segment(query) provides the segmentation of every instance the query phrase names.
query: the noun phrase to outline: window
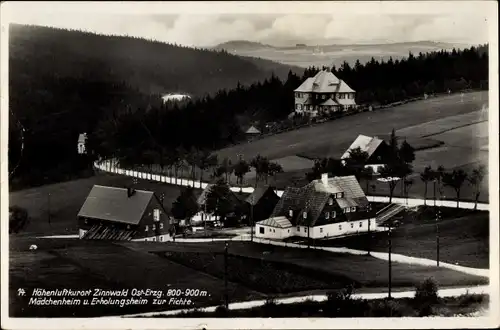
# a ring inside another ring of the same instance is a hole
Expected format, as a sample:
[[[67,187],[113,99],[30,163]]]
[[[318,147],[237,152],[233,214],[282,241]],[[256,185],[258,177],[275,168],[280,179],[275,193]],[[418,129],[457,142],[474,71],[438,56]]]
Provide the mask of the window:
[[[355,212],[356,211],[356,207],[351,207],[351,212]]]
[[[326,100],[326,95],[322,95],[322,100]]]
[[[298,225],[297,227],[297,231],[300,231],[300,227]]]
[[[298,110],[302,110],[302,105],[298,104],[298,106],[297,104]]]
[[[335,218],[336,216],[336,211],[332,211],[332,215],[331,213],[332,218]]]
[[[151,240],[156,241],[156,237],[152,237],[154,238]]]
[[[342,225],[339,225],[339,230],[342,230]]]
[[[131,226],[130,228],[130,225],[127,225],[126,229],[127,227],[127,230],[130,230]]]
[[[307,232],[307,230],[304,226],[304,232]]]
[[[293,210],[290,209],[289,212],[289,216],[292,217],[293,217]]]
[[[260,234],[264,234],[264,227],[259,227],[259,230]]]
[[[290,233],[290,230],[286,231],[289,233]]]
[[[307,219],[307,212],[303,212],[303,218],[306,219]]]
[[[153,218],[154,216],[154,221],[159,221],[160,219],[160,210],[158,209],[154,209]]]
[[[330,215],[330,212],[326,211],[328,212],[325,212],[325,218],[328,219],[329,219]]]
[[[153,225],[153,226],[152,230],[156,230],[156,225]]]
[[[160,241],[163,241],[163,236],[161,236],[159,237]]]
[[[163,223],[160,223],[159,226],[160,229],[163,229]]]
[[[84,221],[85,224],[88,224],[88,220],[86,218]]]
[[[362,222],[360,222],[359,225],[360,228],[362,228]]]
[[[329,205],[333,205],[333,198],[329,198]]]
[[[145,227],[145,228],[146,233],[149,229],[149,227],[147,224]]]
[[[350,213],[350,208],[346,208],[344,209],[346,213]]]
[[[349,224],[351,225],[351,228],[354,228],[354,223]]]
[[[336,198],[342,198],[343,196],[342,192],[336,194]]]
[[[323,233],[323,228],[320,228],[320,233]]]

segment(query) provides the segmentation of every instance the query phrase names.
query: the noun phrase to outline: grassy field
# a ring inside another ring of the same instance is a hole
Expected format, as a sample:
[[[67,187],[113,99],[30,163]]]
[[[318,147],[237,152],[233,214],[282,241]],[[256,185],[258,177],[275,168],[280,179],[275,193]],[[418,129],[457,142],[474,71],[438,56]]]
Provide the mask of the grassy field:
[[[466,210],[456,210],[452,208],[442,208],[442,219],[439,224],[440,250],[440,261],[469,267],[482,268],[489,268],[489,212]],[[401,226],[392,231],[392,252],[394,253],[423,258],[436,259],[436,238],[435,211],[430,208],[422,208],[415,213],[409,213],[404,216]],[[388,252],[388,237],[386,232],[371,233],[371,241],[367,234],[361,236],[340,238],[332,240],[323,240],[315,242],[315,245],[344,247],[367,250],[369,245],[373,251]]]
[[[17,235],[42,235],[73,234],[77,233],[77,224],[76,217],[86,198],[94,184],[121,187],[125,187],[132,184],[132,178],[118,175],[110,175],[104,174],[89,178],[49,185],[13,192],[9,194],[9,204],[25,208],[28,212],[30,218],[30,222],[24,231]],[[138,180],[136,187],[138,189],[150,190],[158,193],[158,197],[161,193],[165,193],[164,206],[168,211],[171,207],[172,203],[178,196],[182,187],[143,180]],[[49,205],[50,207],[50,225],[49,222]]]
[[[309,276],[325,282],[333,288],[348,283],[364,289],[376,289],[382,291],[386,290],[388,273],[387,262],[368,256],[358,256],[334,253],[318,250],[312,250],[280,247],[271,245],[235,241],[229,243],[228,251],[234,259],[234,264],[240,265],[238,269],[239,274],[235,274],[235,282],[241,283],[249,287],[259,286],[261,291],[288,292],[286,283],[292,283],[285,274],[281,278],[276,272],[274,282],[261,283],[264,270],[275,268]],[[220,276],[223,271],[223,264],[214,256],[223,252],[225,242],[209,242],[205,243],[173,243],[155,246],[146,246],[135,243],[125,243],[143,251],[145,250],[158,254],[165,253],[166,257],[198,270],[202,270],[214,276]],[[468,275],[441,268],[394,263],[392,269],[392,276],[394,287],[410,288],[419,283],[424,279],[433,276],[441,286],[473,285],[487,283],[487,279]],[[307,282],[302,282],[308,285],[300,289],[295,283],[295,291],[312,290]],[[266,274],[267,282],[271,278]],[[243,259],[237,261],[238,256]],[[261,286],[267,287],[265,291]],[[326,288],[323,286],[316,289]]]
[[[228,310],[221,308],[213,312],[194,311],[182,313],[174,317],[199,318],[230,317],[234,318],[257,317],[308,317],[409,317],[430,316],[453,317],[459,315],[469,315],[477,312],[481,312],[486,309],[489,303],[489,297],[485,295],[464,295],[459,297],[441,298],[428,310],[423,309],[421,305],[415,303],[413,299],[409,298],[391,300],[387,299],[365,300],[359,299],[355,299],[340,301],[336,300],[314,301],[311,300],[299,303],[291,304],[282,304],[271,301],[266,302],[263,306],[255,307],[250,309]],[[163,317],[173,317],[175,316],[158,316],[158,318]]]
[[[425,309],[413,299],[409,298],[397,299],[376,299],[372,300],[358,299],[329,299],[322,301],[307,300],[303,302],[292,304],[280,304],[269,300],[262,306],[246,309],[227,310],[221,307],[213,312],[204,312],[200,311],[184,312],[175,317],[257,317],[371,317],[408,317],[431,316],[452,317],[460,315],[464,316],[482,312],[488,309],[489,299],[488,295],[465,295],[458,297],[439,298],[437,302],[433,303],[431,308]],[[174,317],[172,316],[154,316],[159,317]]]
[[[117,290],[128,289],[195,289],[207,291],[207,296],[192,298],[196,307],[222,303],[224,293],[224,281],[201,272],[196,271],[152,254],[128,248],[108,242],[54,239],[12,238],[10,242],[9,279],[11,316],[31,316],[58,317],[71,316],[84,317],[144,312],[156,310],[181,308],[187,306],[175,306],[171,305],[153,306],[150,301],[147,305],[130,307],[109,306],[91,307],[79,306],[79,308],[55,306],[48,307],[28,306],[27,301],[34,288],[81,290],[91,288],[113,289]],[[240,300],[257,299],[263,297],[260,293],[247,289],[243,285],[228,282],[228,291],[232,300]],[[17,296],[17,288],[24,288],[28,294],[24,297]],[[29,251],[28,247],[32,244],[38,245],[37,251]]]
[[[318,125],[291,131],[223,149],[216,152],[220,159],[227,157],[234,161],[241,155],[248,160],[260,154],[280,163],[285,172],[268,179],[268,183],[282,189],[295,183],[299,185],[306,183],[305,175],[313,165],[309,158],[324,157],[340,157],[359,134],[386,138],[394,127],[397,135],[408,140],[417,150],[413,165],[415,173],[412,178],[414,183],[409,193],[410,197],[423,198],[424,185],[419,178],[419,174],[428,164],[436,168],[441,164],[448,170],[461,168],[469,170],[478,164],[488,165],[488,128],[487,115],[479,110],[488,102],[487,92],[466,93],[462,103],[460,95],[449,95],[407,104],[374,112],[367,112],[345,117]],[[370,195],[388,195],[387,184],[372,180],[369,185],[376,185],[375,190],[369,190]],[[481,188],[480,202],[488,202],[488,177],[486,177]],[[461,200],[470,200],[474,197],[472,190],[466,183],[463,188]],[[255,186],[255,172],[249,172],[244,179],[244,185]],[[450,199],[455,198],[453,190],[445,188],[444,197]],[[178,174],[183,177],[190,177],[190,169],[183,169]],[[204,181],[210,180],[211,169],[204,174]],[[402,196],[401,188],[397,186],[394,196]],[[236,181],[236,177],[232,174],[229,178],[233,185]],[[199,170],[195,176],[199,180]]]

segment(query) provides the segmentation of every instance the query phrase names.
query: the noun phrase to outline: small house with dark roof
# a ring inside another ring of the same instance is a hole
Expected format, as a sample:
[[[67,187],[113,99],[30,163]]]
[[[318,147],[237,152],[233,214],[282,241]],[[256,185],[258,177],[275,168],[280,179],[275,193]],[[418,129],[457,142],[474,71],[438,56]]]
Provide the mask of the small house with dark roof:
[[[200,210],[192,219],[192,223],[197,223],[206,221],[213,222],[217,222],[221,220],[220,215],[216,214],[216,212],[205,211],[208,197],[210,193],[215,192],[215,197],[226,200],[229,207],[229,212],[225,216],[225,221],[229,220],[231,222],[237,221],[238,223],[245,210],[245,200],[229,189],[214,190],[217,184],[208,184],[199,196],[197,200]]]
[[[375,213],[371,208],[369,203],[355,176],[349,176],[329,178],[327,174],[323,174],[321,179],[313,181],[303,187],[287,187],[269,218],[257,223],[255,228],[257,237],[276,239],[281,239],[293,236],[298,236],[316,239],[361,233],[376,229]]]
[[[86,148],[87,134],[85,133],[81,133],[80,135],[79,133],[77,148],[79,154],[85,154],[86,152]]]
[[[276,193],[274,188],[269,186],[257,186],[254,190],[247,198],[245,201],[249,207],[249,216],[253,216],[253,223],[269,218],[273,211],[280,198]]]
[[[79,239],[98,240],[105,240],[166,241],[172,240],[169,231],[171,223],[171,219],[157,196],[151,191],[136,190],[132,188],[123,188],[94,185],[78,214]]]
[[[341,157],[341,160],[345,161],[350,155],[351,150],[359,148],[368,154],[368,158],[365,167],[371,167],[376,174],[386,163],[387,156],[389,153],[389,147],[385,141],[376,137],[371,137],[363,135],[359,135]]]

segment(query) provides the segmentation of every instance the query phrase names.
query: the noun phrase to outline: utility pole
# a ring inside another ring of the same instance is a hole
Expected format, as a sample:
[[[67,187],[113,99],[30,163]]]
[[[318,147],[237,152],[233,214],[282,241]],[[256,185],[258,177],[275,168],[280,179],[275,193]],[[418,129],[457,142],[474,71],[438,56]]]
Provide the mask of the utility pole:
[[[307,226],[308,244],[308,249],[310,249],[310,227],[308,222],[307,221],[309,209],[309,200],[306,205],[306,210],[303,215],[305,221],[304,221]]]
[[[251,227],[251,242],[253,242],[254,230],[254,220],[253,215],[254,201],[254,197],[252,194],[251,205],[250,223]]]
[[[225,266],[224,275],[224,280],[225,290],[224,295],[226,311],[228,308],[229,303],[228,294],[228,290],[227,286],[228,286],[227,280],[228,276],[228,244],[226,241],[225,245],[224,254],[224,268]]]
[[[392,283],[392,262],[391,258],[392,250],[392,245],[391,224],[389,224],[389,229],[388,233],[389,239],[389,254],[388,261],[389,273],[388,294],[388,298],[391,299]]]
[[[50,226],[51,223],[51,212],[50,197],[50,193],[48,193],[48,202],[47,206],[48,210],[48,222]]]
[[[367,247],[368,255],[372,254],[371,253],[370,248],[371,250],[371,204],[368,205],[369,210],[368,223],[368,236]]]

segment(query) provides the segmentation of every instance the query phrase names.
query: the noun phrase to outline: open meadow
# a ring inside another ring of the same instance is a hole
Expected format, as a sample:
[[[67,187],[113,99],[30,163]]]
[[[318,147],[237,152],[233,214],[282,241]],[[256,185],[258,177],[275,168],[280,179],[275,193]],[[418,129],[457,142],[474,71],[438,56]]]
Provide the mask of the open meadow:
[[[29,189],[12,192],[9,195],[9,204],[12,206],[18,206],[26,209],[30,218],[28,226],[18,235],[24,236],[73,234],[77,234],[77,215],[93,185],[102,185],[120,187],[126,187],[133,184],[133,179],[129,177],[118,175],[98,174],[98,175],[88,178],[37,187]],[[163,192],[164,196],[164,206],[169,211],[173,201],[178,197],[182,187],[163,183],[151,182],[147,180],[137,179],[136,189],[149,190],[156,192],[160,196]],[[49,208],[50,210],[50,224],[49,221]]]
[[[453,208],[441,208],[442,218],[439,224],[439,237],[440,259],[443,262],[476,268],[489,268],[489,212],[468,210],[457,210]],[[400,220],[400,225],[392,231],[392,252],[398,254],[420,258],[424,258],[436,260],[437,252],[435,210],[429,207],[422,207],[416,212],[408,211]],[[381,252],[388,252],[388,232],[375,232],[370,235],[366,234],[327,240],[319,240],[314,243],[319,246],[326,246],[345,247],[354,249],[369,250]]]

